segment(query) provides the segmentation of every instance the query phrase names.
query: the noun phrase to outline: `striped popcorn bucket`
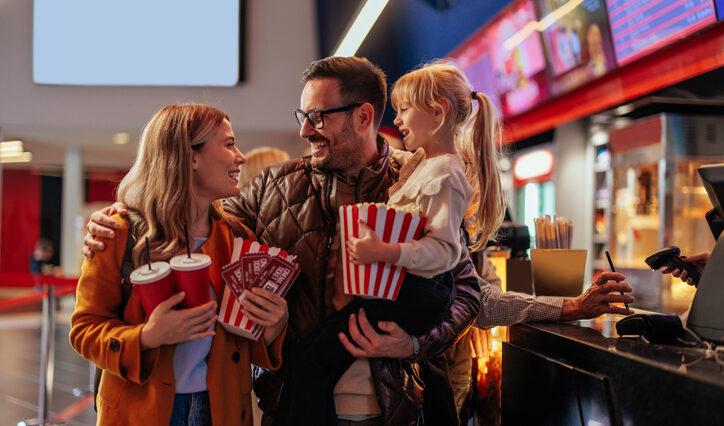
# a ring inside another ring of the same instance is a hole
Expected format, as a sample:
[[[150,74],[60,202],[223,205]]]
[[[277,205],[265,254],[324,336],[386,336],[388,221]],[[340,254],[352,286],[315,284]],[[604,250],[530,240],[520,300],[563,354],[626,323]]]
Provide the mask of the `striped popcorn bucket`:
[[[224,291],[220,307],[218,322],[228,331],[234,334],[251,339],[251,340],[258,341],[263,331],[263,327],[246,318],[241,309],[241,305],[228,286],[224,286]],[[251,253],[266,253],[277,256],[292,262],[295,257],[278,248],[271,247],[248,239],[236,238],[234,241],[231,262],[237,262],[244,254]]]
[[[352,263],[346,248],[346,243],[350,236],[360,238],[360,231],[359,220],[365,222],[385,242],[400,243],[420,239],[423,233],[426,220],[421,216],[388,208],[383,204],[374,204],[364,203],[361,204],[341,206],[339,210],[341,223],[344,289],[346,294],[365,297],[392,300],[396,300],[402,283],[406,274],[406,269],[390,263],[379,262],[371,264],[358,265]]]

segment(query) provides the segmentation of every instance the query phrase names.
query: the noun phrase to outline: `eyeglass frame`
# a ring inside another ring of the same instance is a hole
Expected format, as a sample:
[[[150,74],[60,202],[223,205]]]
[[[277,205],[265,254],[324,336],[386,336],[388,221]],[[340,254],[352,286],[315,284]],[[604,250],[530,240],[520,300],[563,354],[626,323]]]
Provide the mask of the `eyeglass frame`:
[[[324,128],[324,116],[332,113],[349,111],[363,105],[363,103],[352,103],[337,107],[321,110],[315,109],[305,112],[300,109],[293,110],[293,114],[301,128],[304,124],[306,119],[314,129],[320,130]],[[310,118],[311,114],[319,114],[319,122],[315,125]],[[301,120],[299,114],[305,118]]]

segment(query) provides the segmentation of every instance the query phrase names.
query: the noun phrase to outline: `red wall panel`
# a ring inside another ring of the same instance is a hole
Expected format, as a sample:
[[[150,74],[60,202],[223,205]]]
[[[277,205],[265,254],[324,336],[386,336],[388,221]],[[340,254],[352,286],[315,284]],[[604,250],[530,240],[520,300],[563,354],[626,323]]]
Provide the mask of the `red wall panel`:
[[[2,170],[2,189],[0,209],[0,272],[28,272],[28,261],[35,243],[39,237],[40,227],[40,201],[41,181],[40,176],[34,175],[29,171],[23,170]]]

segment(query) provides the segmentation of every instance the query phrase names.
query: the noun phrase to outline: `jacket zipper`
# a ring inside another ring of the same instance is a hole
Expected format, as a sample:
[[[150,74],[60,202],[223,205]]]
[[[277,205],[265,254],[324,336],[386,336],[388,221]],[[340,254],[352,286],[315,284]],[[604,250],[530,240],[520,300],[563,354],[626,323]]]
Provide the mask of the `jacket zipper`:
[[[320,268],[320,282],[322,286],[320,306],[321,310],[321,317],[325,318],[327,313],[326,308],[326,295],[327,289],[326,276],[329,262],[331,247],[336,227],[334,212],[332,212],[326,216],[333,222],[328,232],[324,255],[322,259],[322,268]],[[331,206],[331,193],[334,186],[334,182],[328,186],[326,194],[326,203],[322,203]],[[332,174],[331,179],[336,179],[336,177]]]

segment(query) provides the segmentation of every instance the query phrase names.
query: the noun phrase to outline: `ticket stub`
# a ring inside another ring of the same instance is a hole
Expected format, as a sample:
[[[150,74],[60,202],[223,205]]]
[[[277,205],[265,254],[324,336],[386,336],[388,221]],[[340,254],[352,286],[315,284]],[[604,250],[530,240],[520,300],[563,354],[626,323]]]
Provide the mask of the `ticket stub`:
[[[278,257],[272,257],[263,273],[253,282],[252,287],[259,286],[284,297],[292,284],[300,272],[299,264],[291,263]]]
[[[241,263],[239,260],[223,267],[221,274],[227,286],[237,298],[240,297],[246,287],[244,281],[244,276]]]
[[[272,257],[268,254],[264,253],[250,253],[241,257],[239,261],[241,264],[243,280],[246,289],[251,288],[252,283],[263,273]]]
[[[256,280],[264,271],[271,257],[271,256],[265,253],[249,253],[242,256],[240,260],[229,264],[222,268],[222,277],[237,298],[240,298],[245,289],[249,289]]]

